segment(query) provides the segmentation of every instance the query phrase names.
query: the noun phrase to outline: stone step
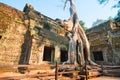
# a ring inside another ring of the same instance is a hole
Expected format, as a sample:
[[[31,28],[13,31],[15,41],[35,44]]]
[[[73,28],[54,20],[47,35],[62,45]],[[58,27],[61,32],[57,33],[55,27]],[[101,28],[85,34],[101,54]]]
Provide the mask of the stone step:
[[[100,72],[96,70],[97,71],[94,70],[93,72],[92,70],[88,72],[89,77],[94,77],[99,76],[103,73],[100,73]]]
[[[104,69],[103,74],[107,76],[111,76],[120,77],[120,69],[113,69],[109,70],[105,70]]]

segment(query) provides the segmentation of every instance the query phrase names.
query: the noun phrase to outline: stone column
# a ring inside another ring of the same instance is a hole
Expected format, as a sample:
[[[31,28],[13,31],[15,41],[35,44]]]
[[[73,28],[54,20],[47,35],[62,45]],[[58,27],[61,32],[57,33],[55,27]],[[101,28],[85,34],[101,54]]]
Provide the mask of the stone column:
[[[104,62],[108,62],[107,55],[107,50],[109,49],[104,49],[103,52],[103,56]]]
[[[51,53],[51,63],[54,63],[55,54],[55,50],[52,50]]]
[[[38,60],[38,64],[42,64],[44,51],[44,44],[43,44],[39,47]]]
[[[56,62],[60,63],[60,48],[57,44],[55,47],[55,55],[54,62],[58,61]]]

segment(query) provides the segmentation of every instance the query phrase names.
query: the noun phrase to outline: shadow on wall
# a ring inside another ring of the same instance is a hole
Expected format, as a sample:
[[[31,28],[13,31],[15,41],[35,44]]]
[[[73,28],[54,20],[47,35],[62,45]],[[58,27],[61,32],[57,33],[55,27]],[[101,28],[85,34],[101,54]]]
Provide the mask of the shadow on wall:
[[[28,29],[26,32],[25,36],[24,37],[24,42],[21,47],[22,50],[21,51],[20,59],[18,64],[20,65],[21,64],[29,64],[30,55],[31,51],[32,43],[32,38],[30,30]],[[28,69],[25,67],[19,67],[18,70],[20,71]]]

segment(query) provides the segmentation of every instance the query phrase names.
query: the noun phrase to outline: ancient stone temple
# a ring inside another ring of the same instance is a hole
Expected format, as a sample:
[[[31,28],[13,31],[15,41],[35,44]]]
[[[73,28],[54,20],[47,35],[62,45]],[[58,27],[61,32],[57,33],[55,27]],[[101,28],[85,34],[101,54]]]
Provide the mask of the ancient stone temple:
[[[57,61],[60,63],[66,61],[67,59],[68,41],[69,43],[67,36],[66,38],[66,33],[68,33],[68,32],[64,27],[60,25],[54,20],[46,16],[35,10],[34,9],[31,5],[26,4],[26,5],[24,8],[23,12],[11,7],[5,4],[1,3],[0,4],[0,64],[42,64],[53,63]]]
[[[97,63],[101,62],[105,64],[109,64],[111,63],[116,64],[120,64],[119,61],[120,63],[120,23],[119,25],[120,21],[114,22],[110,20],[108,21],[93,27],[90,29],[88,29],[86,33],[87,33],[87,36],[89,40],[91,46],[91,50],[92,56],[96,62],[99,62]]]

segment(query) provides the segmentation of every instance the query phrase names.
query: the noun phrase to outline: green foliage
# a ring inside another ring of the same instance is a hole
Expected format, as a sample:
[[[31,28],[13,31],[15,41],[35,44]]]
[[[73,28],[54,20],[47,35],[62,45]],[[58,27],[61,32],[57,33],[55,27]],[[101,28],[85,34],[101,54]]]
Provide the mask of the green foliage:
[[[120,21],[120,10],[118,10],[118,12],[115,18],[113,19],[116,21]]]
[[[79,22],[84,31],[86,31],[87,27],[85,27],[85,24],[82,20],[80,21]]]
[[[44,28],[48,30],[53,29],[51,28],[58,29],[59,27],[59,26],[48,21],[43,19],[43,20],[40,21],[40,24],[43,24]]]
[[[112,0],[115,2],[115,1],[118,2],[111,7],[115,8],[120,8],[120,0]],[[116,21],[120,21],[120,9],[119,9],[117,14],[115,18],[113,19]],[[109,2],[111,0],[99,0],[97,1],[101,4],[105,4]]]
[[[45,29],[50,30],[52,26],[47,20],[41,20],[40,23],[43,24]]]
[[[116,4],[112,7],[116,8],[120,8],[120,0],[115,0],[118,1],[117,4]]]
[[[35,26],[33,29],[35,32],[36,35],[37,33],[38,35],[39,31]]]
[[[112,6],[114,7],[112,8],[120,8],[120,0],[115,0],[113,0],[118,2]],[[105,4],[109,2],[111,0],[99,0],[97,1],[101,4]]]
[[[108,3],[109,0],[99,0],[97,1],[101,4]]]

